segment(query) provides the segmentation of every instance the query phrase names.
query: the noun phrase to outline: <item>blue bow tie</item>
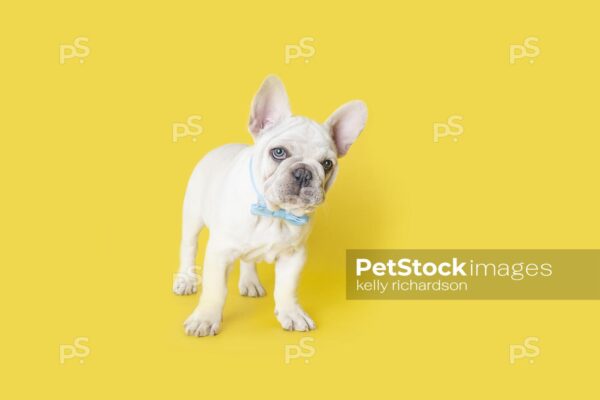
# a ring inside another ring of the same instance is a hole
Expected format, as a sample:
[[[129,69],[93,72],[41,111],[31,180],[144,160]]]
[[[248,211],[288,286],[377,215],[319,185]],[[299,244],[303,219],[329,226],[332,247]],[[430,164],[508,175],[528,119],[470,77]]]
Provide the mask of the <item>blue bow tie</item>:
[[[297,216],[283,209],[275,211],[269,209],[266,205],[266,203],[263,197],[258,190],[255,183],[252,167],[252,158],[250,158],[249,169],[252,185],[258,197],[258,202],[251,205],[251,212],[253,215],[278,218],[297,226],[301,226],[305,224],[309,221],[309,217],[307,215]]]
[[[287,211],[282,209],[275,211],[269,209],[263,204],[259,203],[251,204],[251,212],[253,215],[262,216],[273,217],[282,219],[294,225],[299,226],[306,224],[309,220],[308,216],[304,215],[299,217]]]

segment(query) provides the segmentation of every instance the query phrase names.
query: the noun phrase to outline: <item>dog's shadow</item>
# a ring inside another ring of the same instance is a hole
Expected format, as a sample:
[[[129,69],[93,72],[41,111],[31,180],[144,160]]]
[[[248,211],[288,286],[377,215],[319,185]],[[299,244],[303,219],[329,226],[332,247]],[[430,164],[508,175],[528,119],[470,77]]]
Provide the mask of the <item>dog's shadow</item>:
[[[300,287],[300,294],[305,303],[313,303],[308,309],[315,309],[318,314],[320,308],[336,307],[346,299],[346,251],[350,249],[362,249],[400,246],[401,240],[398,234],[391,238],[385,236],[389,229],[383,229],[386,224],[395,223],[402,220],[401,215],[389,215],[389,207],[384,207],[381,200],[390,194],[389,187],[375,177],[376,171],[363,166],[360,174],[345,176],[336,183],[326,202],[320,207],[315,218],[313,231],[308,240],[308,260]],[[404,209],[401,196],[398,200],[398,206],[393,208],[392,212],[399,214]]]

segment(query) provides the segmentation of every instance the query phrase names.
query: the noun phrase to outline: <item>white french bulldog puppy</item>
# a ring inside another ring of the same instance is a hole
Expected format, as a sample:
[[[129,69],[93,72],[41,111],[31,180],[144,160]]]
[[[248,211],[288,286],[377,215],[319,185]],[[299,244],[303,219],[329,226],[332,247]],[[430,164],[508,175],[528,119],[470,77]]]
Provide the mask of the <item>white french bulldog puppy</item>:
[[[184,324],[186,334],[196,336],[214,335],[219,333],[227,290],[227,275],[236,259],[240,259],[239,293],[246,296],[265,296],[265,291],[258,278],[255,265],[259,261],[276,262],[276,275],[274,293],[276,317],[284,329],[300,331],[315,329],[315,324],[298,303],[296,292],[300,274],[306,259],[305,243],[310,230],[310,214],[325,200],[325,194],[334,181],[338,167],[337,157],[343,157],[365,126],[367,115],[366,105],[360,101],[349,102],[338,109],[322,124],[301,116],[292,116],[285,88],[276,76],[268,76],[253,100],[249,122],[249,129],[254,139],[254,145],[232,144],[223,146],[207,154],[195,168],[189,181],[183,205],[183,221],[179,271],[174,282],[174,292],[179,295],[195,294],[197,286],[195,267],[198,233],[205,226],[209,228],[210,234],[203,265],[202,282],[203,288],[199,304]]]

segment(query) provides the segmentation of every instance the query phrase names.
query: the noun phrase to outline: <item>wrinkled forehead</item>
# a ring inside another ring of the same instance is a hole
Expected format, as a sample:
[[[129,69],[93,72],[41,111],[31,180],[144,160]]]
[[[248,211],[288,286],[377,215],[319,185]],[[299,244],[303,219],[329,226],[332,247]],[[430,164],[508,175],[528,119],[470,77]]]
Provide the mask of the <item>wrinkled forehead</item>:
[[[285,148],[294,156],[308,156],[317,158],[332,157],[336,155],[334,143],[330,133],[320,124],[307,118],[301,117],[293,117],[284,121],[267,134],[265,138],[265,148],[271,148],[280,146]]]

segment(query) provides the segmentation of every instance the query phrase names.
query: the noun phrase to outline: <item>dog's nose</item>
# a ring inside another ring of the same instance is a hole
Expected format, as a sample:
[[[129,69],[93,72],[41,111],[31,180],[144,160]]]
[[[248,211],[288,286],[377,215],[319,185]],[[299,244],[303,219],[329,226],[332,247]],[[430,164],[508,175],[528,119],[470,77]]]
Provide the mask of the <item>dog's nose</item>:
[[[312,173],[307,169],[303,167],[301,167],[296,169],[291,173],[300,187],[305,187],[309,185],[312,178]]]

